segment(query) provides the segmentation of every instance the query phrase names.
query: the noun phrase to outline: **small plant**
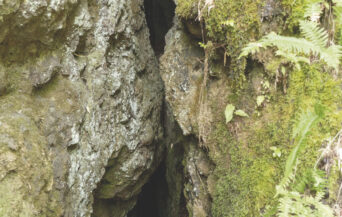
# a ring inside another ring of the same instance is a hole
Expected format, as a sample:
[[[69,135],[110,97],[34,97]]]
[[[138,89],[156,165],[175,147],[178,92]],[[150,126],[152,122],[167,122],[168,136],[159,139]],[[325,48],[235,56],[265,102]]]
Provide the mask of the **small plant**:
[[[226,106],[225,113],[224,111],[225,115],[226,123],[229,123],[233,118],[233,116],[234,114],[241,117],[249,117],[247,113],[240,109],[239,110],[235,110],[235,106],[231,104],[229,104]]]
[[[316,104],[314,112],[310,111],[301,114],[293,131],[293,138],[296,144],[287,159],[284,174],[284,176],[281,181],[276,187],[276,193],[275,197],[277,200],[277,204],[273,209],[269,209],[265,216],[271,216],[275,215],[282,217],[294,216],[333,217],[333,210],[328,206],[322,203],[322,200],[325,194],[326,182],[324,178],[325,174],[323,171],[316,169],[309,169],[302,175],[300,177],[296,176],[296,170],[298,163],[298,157],[301,150],[305,148],[306,143],[306,139],[312,128],[324,115],[324,110],[322,106]]]
[[[273,151],[273,152],[272,156],[275,157],[281,157],[282,154],[280,149],[277,147],[273,146],[269,148]]]

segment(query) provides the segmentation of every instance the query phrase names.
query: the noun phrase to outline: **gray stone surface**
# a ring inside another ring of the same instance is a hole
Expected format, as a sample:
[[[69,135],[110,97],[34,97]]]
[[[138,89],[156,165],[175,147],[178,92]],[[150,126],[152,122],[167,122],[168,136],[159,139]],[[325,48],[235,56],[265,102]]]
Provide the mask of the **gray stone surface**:
[[[184,135],[196,134],[198,132],[197,128],[197,117],[199,105],[198,96],[203,78],[203,65],[202,61],[204,56],[203,50],[199,47],[197,42],[192,40],[190,36],[186,34],[183,26],[180,21],[176,20],[175,24],[166,36],[166,45],[164,54],[160,57],[160,72],[165,85],[166,99],[172,108],[175,118],[183,131]]]
[[[166,101],[170,104],[171,110],[175,120],[179,125],[183,135],[186,135],[181,143],[175,145],[182,145],[184,148],[184,155],[182,160],[184,181],[183,179],[183,191],[186,203],[186,207],[189,215],[196,217],[211,216],[211,196],[208,190],[208,186],[207,181],[212,172],[214,167],[205,150],[200,145],[198,139],[199,133],[198,128],[199,106],[200,108],[199,95],[203,79],[203,65],[204,53],[193,36],[186,33],[187,24],[183,25],[184,24],[175,18],[175,24],[166,36],[166,45],[164,54],[160,57],[160,73],[164,82],[165,88]],[[215,84],[208,94],[209,95],[215,95]],[[209,109],[209,113],[204,116],[210,120],[212,114]],[[168,153],[172,152],[172,147],[168,147]],[[176,172],[169,168],[167,173]],[[170,187],[176,183],[169,183]],[[171,195],[171,198],[176,197],[176,195]],[[175,189],[180,188],[174,185]]]
[[[36,189],[37,193],[47,195],[47,202],[35,203],[29,207],[45,216],[63,216],[82,217],[91,215],[95,189],[99,198],[114,198],[120,200],[130,200],[130,206],[123,206],[122,217],[133,206],[140,189],[159,162],[163,146],[160,140],[162,136],[160,117],[163,92],[163,85],[158,73],[158,65],[148,39],[148,31],[144,17],[142,0],[64,0],[0,1],[0,41],[1,69],[7,76],[5,85],[2,72],[0,85],[1,115],[6,117],[1,122],[8,125],[12,117],[22,114],[27,125],[33,129],[42,142],[37,151],[46,152],[46,158],[40,158],[47,166],[34,169],[37,174],[46,174],[47,185],[52,187]],[[21,181],[22,173],[6,174],[18,165],[25,162],[32,166],[37,161],[33,158],[21,159],[21,154],[29,154],[16,139],[11,137],[7,131],[1,134],[1,147],[11,154],[3,157],[10,167],[0,172],[0,186],[15,180]],[[12,201],[14,206],[29,203],[31,199],[24,197],[31,192],[26,188],[14,188],[13,194],[23,195],[22,199]],[[111,184],[99,184],[106,171],[105,179]],[[3,86],[11,86],[11,91],[5,94]],[[6,201],[0,199],[0,207],[6,207]],[[17,215],[13,212],[8,217]]]

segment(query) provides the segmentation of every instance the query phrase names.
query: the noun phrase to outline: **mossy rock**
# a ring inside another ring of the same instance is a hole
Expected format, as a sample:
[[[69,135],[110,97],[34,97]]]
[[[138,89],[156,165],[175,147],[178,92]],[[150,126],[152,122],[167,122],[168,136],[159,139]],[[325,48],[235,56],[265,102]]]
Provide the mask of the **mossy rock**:
[[[250,113],[250,118],[241,119],[237,118],[227,125],[222,121],[215,124],[211,137],[211,141],[217,149],[209,153],[217,166],[214,173],[217,178],[216,188],[213,198],[213,216],[262,216],[267,206],[272,205],[276,186],[282,177],[286,159],[293,147],[292,132],[295,123],[302,111],[313,108],[316,103],[322,104],[327,110],[325,117],[319,125],[313,129],[306,142],[306,147],[301,151],[299,159],[300,163],[297,170],[297,175],[305,172],[307,168],[313,168],[319,156],[319,150],[324,140],[336,134],[341,127],[342,117],[341,105],[342,99],[342,93],[340,88],[341,82],[335,79],[328,72],[322,72],[321,65],[305,66],[302,70],[293,71],[289,77],[289,84],[286,95],[280,91],[269,93],[270,101],[266,103],[265,108],[258,108],[244,103],[252,97],[256,98],[255,91],[251,89],[251,85],[245,85],[245,89],[229,99],[235,99],[234,103]],[[279,148],[281,152],[281,157],[273,157],[272,146]],[[329,182],[331,189],[337,184]],[[337,178],[330,178],[334,182]]]
[[[52,195],[53,178],[51,161],[50,161],[46,145],[46,140],[40,133],[33,120],[23,114],[7,112],[5,114],[2,110],[0,117],[0,162],[1,166],[0,173],[0,216],[14,217],[19,216],[59,216],[60,211],[55,205]],[[3,99],[0,103],[4,103]]]

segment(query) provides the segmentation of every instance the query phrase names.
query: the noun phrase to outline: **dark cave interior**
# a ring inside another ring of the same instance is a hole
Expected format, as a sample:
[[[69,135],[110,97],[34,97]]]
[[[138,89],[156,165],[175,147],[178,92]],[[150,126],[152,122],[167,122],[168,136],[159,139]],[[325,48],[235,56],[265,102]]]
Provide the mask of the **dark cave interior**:
[[[144,0],[144,5],[147,23],[150,31],[150,39],[152,47],[155,51],[155,55],[160,56],[164,52],[165,42],[165,36],[168,31],[172,26],[173,22],[173,18],[175,14],[175,8],[176,6],[173,0]]]
[[[133,210],[128,213],[127,217],[164,217],[164,209],[160,209],[165,206],[165,200],[168,196],[168,190],[165,171],[166,173],[165,165],[163,162],[159,167],[154,173],[149,180],[143,187],[141,192],[139,195],[136,205]]]

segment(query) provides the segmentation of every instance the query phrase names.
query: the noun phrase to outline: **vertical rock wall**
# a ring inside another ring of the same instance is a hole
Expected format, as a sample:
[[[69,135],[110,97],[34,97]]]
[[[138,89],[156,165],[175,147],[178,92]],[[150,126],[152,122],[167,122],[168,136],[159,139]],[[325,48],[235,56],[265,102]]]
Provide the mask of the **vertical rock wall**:
[[[162,83],[159,77],[157,63],[148,39],[148,31],[143,11],[143,2],[139,0],[55,0],[19,1],[0,1],[0,57],[0,99],[1,103],[0,160],[1,165],[0,189],[2,197],[0,201],[0,216],[15,216],[22,214],[29,216],[90,216],[92,212],[93,196],[95,188],[98,199],[118,198],[124,200],[132,199],[134,206],[134,198],[156,165],[163,147],[159,141],[162,135],[160,116],[163,93]],[[8,183],[14,183],[11,194],[5,193]],[[105,182],[98,184],[106,171]],[[121,217],[129,210],[123,209]],[[18,208],[10,212],[10,206]]]

